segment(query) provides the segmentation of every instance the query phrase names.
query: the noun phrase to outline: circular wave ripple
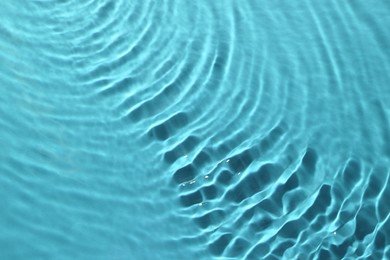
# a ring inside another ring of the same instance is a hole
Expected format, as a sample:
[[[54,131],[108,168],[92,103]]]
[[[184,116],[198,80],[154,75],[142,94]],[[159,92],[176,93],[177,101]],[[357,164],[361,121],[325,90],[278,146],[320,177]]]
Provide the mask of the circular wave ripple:
[[[185,256],[198,259],[343,259],[389,258],[390,221],[386,199],[389,195],[390,124],[389,89],[389,55],[386,51],[390,42],[385,30],[390,21],[384,12],[388,7],[384,1],[373,8],[361,0],[351,3],[331,2],[318,6],[308,1],[297,3],[234,2],[230,1],[185,3],[178,1],[58,1],[2,2],[1,51],[1,82],[5,87],[0,108],[3,147],[7,147],[0,158],[4,163],[0,169],[7,174],[2,179],[7,200],[25,201],[19,205],[6,204],[8,213],[0,222],[15,225],[18,234],[33,234],[23,240],[21,252],[10,249],[3,256],[14,257],[33,252],[43,257],[55,254],[49,248],[60,247],[65,257],[111,256],[125,260],[131,254],[140,259],[173,259]],[[51,241],[48,248],[28,246],[30,239]],[[14,242],[12,229],[0,239]],[[157,252],[147,253],[142,248],[146,245]],[[69,253],[68,247],[78,248],[78,253]],[[21,218],[31,210],[31,218]]]

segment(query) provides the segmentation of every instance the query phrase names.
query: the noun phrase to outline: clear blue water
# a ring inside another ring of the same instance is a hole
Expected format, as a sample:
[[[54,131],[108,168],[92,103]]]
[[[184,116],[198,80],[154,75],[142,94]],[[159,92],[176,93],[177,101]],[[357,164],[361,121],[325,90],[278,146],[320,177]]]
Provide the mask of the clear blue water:
[[[390,139],[390,1],[348,1],[208,1],[42,0],[3,0],[0,6],[0,259],[383,259],[390,258],[390,187],[389,183]]]

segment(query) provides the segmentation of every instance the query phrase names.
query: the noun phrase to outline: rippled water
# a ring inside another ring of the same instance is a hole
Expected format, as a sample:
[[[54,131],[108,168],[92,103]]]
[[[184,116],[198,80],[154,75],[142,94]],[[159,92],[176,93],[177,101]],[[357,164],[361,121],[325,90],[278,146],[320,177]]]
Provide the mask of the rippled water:
[[[390,1],[211,1],[39,0],[6,0],[0,2],[0,251],[0,259],[343,259],[382,259],[390,257],[390,187],[389,183],[390,139]]]

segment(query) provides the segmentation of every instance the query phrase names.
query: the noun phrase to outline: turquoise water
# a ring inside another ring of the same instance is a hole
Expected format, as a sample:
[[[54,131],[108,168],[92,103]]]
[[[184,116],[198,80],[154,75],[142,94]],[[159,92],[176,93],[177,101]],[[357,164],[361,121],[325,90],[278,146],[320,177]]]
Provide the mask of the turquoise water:
[[[348,1],[211,1],[39,0],[3,0],[0,6],[0,259],[390,259],[390,187],[389,183],[390,139],[390,1]]]

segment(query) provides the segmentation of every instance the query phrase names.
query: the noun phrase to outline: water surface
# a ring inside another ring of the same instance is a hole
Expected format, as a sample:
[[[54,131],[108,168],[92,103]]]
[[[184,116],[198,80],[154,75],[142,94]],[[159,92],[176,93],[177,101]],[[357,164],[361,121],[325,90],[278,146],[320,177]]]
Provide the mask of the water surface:
[[[0,193],[2,209],[0,215],[0,259],[368,259],[389,259],[390,225],[388,199],[390,195],[389,176],[390,142],[390,53],[390,18],[388,1],[230,1],[162,1],[58,0],[36,1],[7,0],[0,3]]]

